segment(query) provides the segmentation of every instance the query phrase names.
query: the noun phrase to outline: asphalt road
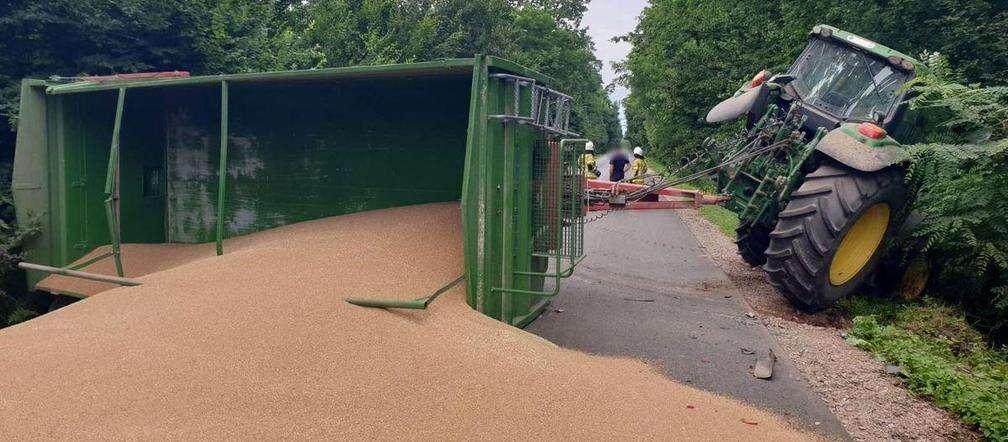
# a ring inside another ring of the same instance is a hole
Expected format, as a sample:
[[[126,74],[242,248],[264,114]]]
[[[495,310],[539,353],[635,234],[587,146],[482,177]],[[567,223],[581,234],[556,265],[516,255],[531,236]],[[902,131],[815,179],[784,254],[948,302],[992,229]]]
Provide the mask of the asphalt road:
[[[601,220],[587,225],[585,231],[585,250],[588,255],[571,278],[564,281],[560,294],[542,316],[528,326],[527,330],[564,347],[597,354],[632,357],[649,361],[662,369],[668,377],[715,393],[733,397],[782,414],[796,425],[832,439],[848,439],[839,421],[809,387],[760,321],[748,316],[749,310],[733,284],[721,270],[704,255],[692,234],[673,210],[613,212]],[[771,380],[756,379],[750,371],[759,356],[764,358],[771,349],[779,356]]]

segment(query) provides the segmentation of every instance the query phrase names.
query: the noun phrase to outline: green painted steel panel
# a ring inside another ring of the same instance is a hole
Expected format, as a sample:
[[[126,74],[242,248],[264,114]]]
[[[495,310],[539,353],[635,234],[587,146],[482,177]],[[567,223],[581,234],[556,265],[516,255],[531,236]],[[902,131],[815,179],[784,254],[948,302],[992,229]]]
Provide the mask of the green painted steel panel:
[[[332,81],[288,84],[235,84],[230,87],[230,126],[226,183],[225,228],[228,237],[291,223],[366,210],[460,199],[469,92],[467,75]],[[168,209],[169,241],[192,243],[213,241],[216,218],[219,153],[219,90],[215,88],[188,88],[172,97],[168,118]]]
[[[198,243],[214,240],[216,213],[219,162],[220,114],[220,84],[173,88],[165,103],[166,133],[165,149],[167,183],[166,196],[167,242]]]
[[[60,149],[63,181],[60,186],[66,198],[62,205],[66,232],[64,253],[67,261],[73,261],[99,246],[111,243],[104,208],[105,193],[105,181],[114,123],[117,92],[109,91],[95,94],[80,95],[66,98],[63,103],[61,117],[64,126]]]
[[[121,235],[123,243],[166,243],[165,218],[166,190],[165,157],[166,121],[164,111],[164,96],[149,90],[129,90],[126,95],[120,146],[120,175],[119,179],[121,220],[122,218]]]
[[[503,80],[489,77],[493,59],[489,58],[475,66],[472,85],[474,91],[470,108],[470,119],[463,203],[463,224],[466,236],[467,292],[469,304],[484,314],[513,325],[521,326],[533,319],[541,310],[545,300],[536,296],[500,292],[494,288],[532,289],[542,284],[542,277],[517,276],[514,271],[532,271],[531,244],[532,240],[530,200],[533,183],[529,172],[532,166],[532,150],[535,142],[547,140],[544,132],[531,126],[488,119],[488,115],[505,114],[512,110],[514,89]],[[525,106],[531,99],[531,92],[525,88],[520,102]],[[513,156],[505,159],[506,152]]]
[[[26,249],[26,259],[37,262],[53,262],[53,237],[56,230],[53,225],[51,203],[54,189],[49,185],[50,169],[50,153],[48,127],[46,123],[48,111],[44,89],[36,81],[26,80],[22,82],[17,136],[12,181],[12,189],[18,220],[23,224],[35,224],[42,233],[28,243]],[[29,272],[29,284],[37,283],[42,275]]]

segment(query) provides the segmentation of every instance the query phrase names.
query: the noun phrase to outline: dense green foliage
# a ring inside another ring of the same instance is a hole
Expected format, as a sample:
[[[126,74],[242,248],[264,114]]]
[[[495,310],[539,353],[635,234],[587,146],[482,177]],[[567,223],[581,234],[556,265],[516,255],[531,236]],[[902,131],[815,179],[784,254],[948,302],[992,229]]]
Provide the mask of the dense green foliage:
[[[557,79],[555,87],[576,98],[571,120],[574,129],[602,146],[622,140],[615,104],[608,99],[600,77],[601,64],[593,54],[593,43],[580,23],[587,0],[151,0],[0,0],[0,113],[7,124],[0,123],[0,171],[7,174],[13,153],[20,79],[106,74],[143,71],[186,70],[195,75],[407,62],[488,54],[506,57]],[[26,231],[14,221],[9,196],[0,193],[0,280],[16,279],[11,272]],[[8,314],[26,315],[20,303],[0,294],[0,327]],[[5,193],[9,182],[0,182]]]
[[[322,0],[307,2],[284,0],[132,0],[113,2],[102,0],[50,0],[45,2],[17,1],[0,2],[0,103],[0,111],[14,124],[20,78],[184,69],[199,74],[309,68],[418,61],[486,53],[512,59],[558,79],[558,87],[578,99],[572,120],[575,128],[602,145],[622,139],[615,106],[607,98],[599,76],[600,62],[593,56],[593,44],[579,24],[587,3],[583,0],[488,0],[477,2],[462,0]],[[9,159],[11,136],[0,137],[3,158]]]
[[[625,103],[628,126],[627,137],[636,143],[649,145],[653,153],[670,165],[701,146],[701,141],[716,130],[702,121],[708,110],[763,68],[776,72],[784,71],[803,48],[810,28],[819,23],[830,24],[872,39],[909,54],[918,54],[924,50],[938,51],[948,56],[952,65],[960,69],[966,81],[992,85],[1008,83],[1008,2],[996,0],[938,0],[923,2],[912,0],[814,2],[791,0],[772,2],[749,0],[723,0],[714,2],[693,0],[654,0],[643,14],[636,30],[625,38],[633,44],[633,50],[621,68],[623,81],[632,92]]]
[[[918,196],[912,205],[914,225],[902,242],[905,258],[927,257],[933,270],[929,290],[964,307],[971,320],[999,341],[1008,341],[1008,157],[1008,87],[978,87],[946,82],[940,75],[943,71],[939,65],[938,74],[919,79],[913,87],[918,94],[911,106],[928,117],[923,144],[910,147],[914,159],[908,170],[907,181]]]
[[[272,7],[269,2],[190,0],[130,0],[113,2],[100,0],[51,0],[42,2],[15,0],[0,3],[0,104],[0,110],[13,121],[16,110],[20,79],[28,77],[45,78],[51,75],[71,76],[83,74],[103,74],[157,70],[188,70],[198,73],[232,70],[245,71],[276,68],[282,61],[272,54],[285,52],[274,46],[285,40],[270,37]],[[3,145],[5,157],[10,155],[10,145]]]
[[[848,302],[853,305],[869,305],[872,314],[855,317],[848,341],[899,367],[909,389],[932,400],[938,405],[960,416],[966,423],[977,427],[990,440],[1008,440],[1008,388],[1008,355],[989,348],[981,335],[969,326],[961,315],[950,309],[931,302],[907,305],[881,304],[874,300],[869,302]]]
[[[578,132],[602,145],[618,142],[622,137],[615,104],[607,98],[599,72],[602,64],[593,55],[593,43],[579,23],[588,3],[583,0],[487,0],[476,2],[461,0],[321,0],[316,2],[296,3],[283,12],[291,29],[304,29],[291,52],[315,56],[310,64],[293,67],[338,66],[416,61],[442,58],[467,57],[479,53],[499,55],[535,69],[556,79],[556,87],[576,97],[571,123]]]
[[[20,322],[29,319],[37,314],[25,301],[22,297],[9,296],[9,293],[18,293],[24,291],[24,280],[21,273],[16,270],[16,265],[20,258],[21,248],[25,241],[38,233],[30,219],[20,224],[15,223],[14,208],[10,190],[10,179],[9,166],[0,168],[0,327]]]

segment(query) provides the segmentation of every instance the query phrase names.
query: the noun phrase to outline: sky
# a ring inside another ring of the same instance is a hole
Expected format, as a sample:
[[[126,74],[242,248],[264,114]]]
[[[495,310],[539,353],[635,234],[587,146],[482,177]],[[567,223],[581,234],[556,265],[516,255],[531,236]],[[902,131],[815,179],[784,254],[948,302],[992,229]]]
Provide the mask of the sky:
[[[595,44],[596,49],[595,54],[603,63],[602,78],[607,85],[612,82],[615,76],[611,62],[624,59],[632,47],[627,43],[614,43],[610,41],[612,37],[626,34],[635,28],[639,14],[648,3],[648,0],[591,0],[581,25],[589,27],[589,33]],[[614,101],[622,100],[628,93],[625,88],[617,86],[610,96]],[[625,121],[621,107],[620,118],[625,130]]]

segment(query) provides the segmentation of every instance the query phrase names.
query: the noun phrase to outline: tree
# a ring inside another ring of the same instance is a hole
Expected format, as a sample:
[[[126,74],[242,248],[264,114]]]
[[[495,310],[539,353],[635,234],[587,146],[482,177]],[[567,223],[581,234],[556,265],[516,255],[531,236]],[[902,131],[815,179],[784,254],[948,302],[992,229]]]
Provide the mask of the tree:
[[[281,68],[297,57],[284,44],[294,46],[292,41],[279,38],[272,32],[279,17],[272,1],[208,0],[127,0],[112,2],[101,0],[52,0],[44,2],[13,0],[0,4],[0,92],[0,108],[13,129],[17,107],[20,79],[30,77],[97,75],[128,72],[168,70],[188,70],[195,74],[256,71]],[[2,160],[9,162],[13,146],[4,143]]]
[[[497,55],[517,62],[555,78],[558,82],[554,87],[570,94],[576,99],[571,124],[577,131],[601,144],[622,138],[617,112],[603,88],[600,74],[601,64],[593,54],[594,46],[585,29],[578,27],[586,6],[584,0],[540,0],[536,1],[490,0],[475,2],[463,0],[320,0],[303,6],[305,22],[295,22],[295,26],[305,29],[303,43],[321,52],[323,66],[339,66],[417,61],[441,58],[471,57],[477,54]]]

